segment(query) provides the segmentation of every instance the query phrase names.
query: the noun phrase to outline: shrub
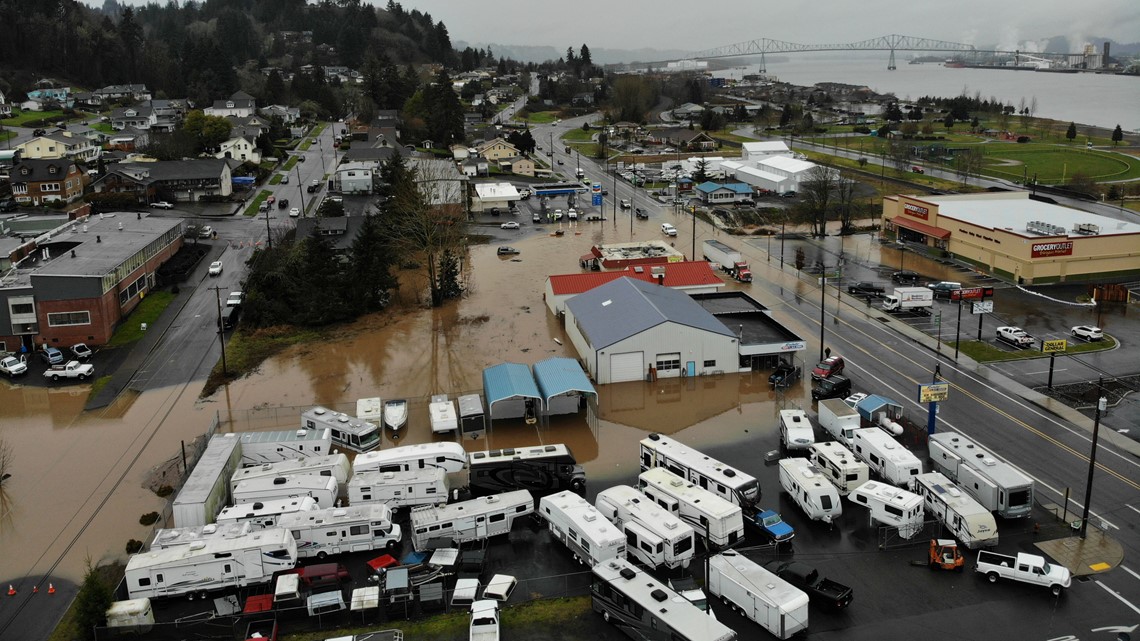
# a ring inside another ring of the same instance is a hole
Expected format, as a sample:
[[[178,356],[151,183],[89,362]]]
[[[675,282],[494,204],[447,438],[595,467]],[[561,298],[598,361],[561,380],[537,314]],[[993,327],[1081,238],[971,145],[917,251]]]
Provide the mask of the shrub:
[[[143,549],[143,542],[135,539],[130,539],[127,543],[125,549],[128,554],[135,554]]]
[[[160,517],[158,513],[152,511],[141,516],[139,520],[140,524],[146,526],[150,525],[158,521]]]
[[[162,485],[155,492],[157,496],[162,497],[166,497],[174,493],[174,491],[172,487],[168,485]]]

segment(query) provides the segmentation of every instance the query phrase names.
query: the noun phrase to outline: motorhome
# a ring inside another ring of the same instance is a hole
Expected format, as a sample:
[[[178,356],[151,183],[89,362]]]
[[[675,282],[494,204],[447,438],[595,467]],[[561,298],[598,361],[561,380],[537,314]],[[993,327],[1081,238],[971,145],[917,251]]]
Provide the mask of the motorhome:
[[[333,439],[329,430],[284,430],[282,431],[244,432],[221,435],[227,438],[231,437],[240,440],[242,447],[242,467],[259,466],[268,463],[277,463],[292,459],[314,456],[324,456],[332,453]]]
[[[432,395],[429,404],[429,415],[432,432],[434,434],[452,432],[458,430],[458,419],[454,401],[451,401],[445,393],[440,395]]]
[[[677,475],[745,509],[753,508],[761,498],[761,487],[756,479],[673,439],[654,432],[640,442],[640,460],[641,472],[656,467],[663,467]]]
[[[369,422],[351,417],[346,414],[332,411],[320,406],[316,406],[309,409],[301,414],[301,425],[304,430],[330,430],[332,442],[356,452],[367,452],[377,447],[380,442],[380,427]]]
[[[242,481],[269,477],[269,478],[293,476],[319,476],[330,477],[336,480],[338,484],[346,483],[351,472],[351,466],[346,455],[341,452],[336,454],[298,458],[252,467],[245,467],[234,472],[230,482],[231,491]]]
[[[392,511],[387,505],[373,504],[294,513],[282,516],[279,526],[290,531],[297,543],[299,558],[315,557],[323,560],[327,555],[383,549],[395,550],[400,543],[402,532],[400,526],[392,523]]]
[[[589,567],[614,558],[625,559],[626,535],[615,525],[598,513],[595,507],[579,495],[570,491],[563,491],[558,493],[542,497],[539,502],[539,514],[546,522],[551,533],[570,550],[576,560]]]
[[[470,490],[477,496],[497,493],[518,489],[528,489],[536,498],[565,490],[581,495],[585,495],[585,473],[567,446],[560,444],[542,446],[488,450],[468,454],[470,465]]]
[[[448,539],[457,544],[488,538],[509,532],[517,518],[534,513],[534,499],[527,490],[509,492],[441,506],[415,508],[411,510],[410,523],[413,544],[417,550],[424,550],[431,539],[439,538]]]
[[[780,639],[787,639],[807,629],[809,621],[809,598],[807,594],[765,568],[735,551],[728,551],[709,558],[707,584],[710,595],[720,598],[740,611],[743,615]]]
[[[856,457],[865,462],[874,473],[888,482],[903,487],[908,486],[912,479],[922,472],[921,461],[912,453],[901,445],[890,435],[878,427],[856,429],[854,433],[853,451]]]
[[[367,472],[405,471],[435,467],[441,468],[447,473],[460,473],[468,467],[468,456],[462,445],[452,442],[441,442],[397,447],[361,454],[356,457],[353,464],[353,474],[357,475]]]
[[[929,436],[930,458],[935,470],[942,473],[985,507],[1005,518],[1016,518],[1028,516],[1032,506],[1034,490],[1034,481],[1008,463],[991,454],[963,435],[953,432],[940,432]]]
[[[721,549],[735,545],[744,538],[744,522],[741,508],[722,498],[689,482],[666,469],[658,467],[647,470],[639,474],[638,489],[651,500],[680,518],[691,526],[698,535],[706,539],[706,547]]]
[[[625,532],[627,537],[627,556],[650,568],[663,567],[672,568],[687,567],[695,552],[695,531],[675,515],[659,507],[631,486],[617,485],[602,491],[596,497],[595,506],[601,514]]]
[[[882,482],[868,481],[857,488],[847,497],[850,502],[868,508],[870,519],[875,522],[897,528],[900,538],[909,539],[922,529],[924,522],[923,499],[919,496],[909,491]]]
[[[593,579],[590,592],[592,609],[636,641],[735,641],[737,633],[707,614],[650,574],[621,559],[612,559],[593,566]]]
[[[813,428],[805,412],[798,409],[779,410],[779,432],[782,446],[787,450],[805,450],[815,441]]]
[[[244,523],[227,523],[223,524],[214,523],[201,526],[170,528],[160,528],[156,530],[150,544],[150,550],[156,550],[179,546],[184,546],[204,540],[241,538],[257,529],[250,524]]]
[[[310,496],[322,507],[332,507],[337,500],[339,489],[336,480],[330,477],[316,476],[259,478],[240,482],[232,492],[234,503],[250,503],[295,497]]]
[[[240,537],[204,539],[187,544],[152,550],[131,556],[124,571],[129,598],[152,598],[172,596],[268,583],[275,573],[293,568],[298,558],[296,544],[292,536],[286,529],[254,530]]]
[[[870,470],[866,464],[856,458],[853,453],[837,441],[813,443],[808,450],[809,459],[837,489],[841,496],[846,496],[853,490],[869,480]]]
[[[800,458],[784,458],[779,461],[779,478],[781,486],[801,509],[812,519],[830,523],[842,514],[842,506],[838,491],[825,477],[821,471],[807,460]]]
[[[219,514],[216,521],[218,524],[239,523],[249,522],[254,528],[261,529],[271,528],[276,526],[281,516],[293,513],[311,511],[321,509],[318,504],[312,497],[305,496],[238,504],[225,508]]]
[[[999,538],[996,523],[992,513],[939,472],[932,472],[918,475],[912,481],[911,491],[923,497],[925,508],[943,524],[958,540],[971,549],[997,546]]]
[[[349,505],[355,505],[377,503],[386,505],[392,509],[443,504],[447,502],[449,495],[449,486],[447,475],[442,468],[432,468],[420,470],[379,472],[367,472],[353,476],[347,485]]]

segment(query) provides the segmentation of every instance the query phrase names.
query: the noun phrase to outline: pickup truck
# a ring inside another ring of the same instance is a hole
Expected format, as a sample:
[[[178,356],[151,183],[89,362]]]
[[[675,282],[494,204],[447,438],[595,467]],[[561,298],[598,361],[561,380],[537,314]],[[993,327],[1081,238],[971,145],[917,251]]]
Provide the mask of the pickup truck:
[[[775,545],[791,542],[795,534],[794,529],[783,520],[780,514],[773,510],[763,509],[746,519],[745,524],[753,526]]]
[[[1053,595],[1058,596],[1071,585],[1071,572],[1066,568],[1048,563],[1043,556],[1022,553],[1012,556],[984,550],[979,550],[976,562],[976,572],[984,574],[990,583],[996,583],[1000,577],[1049,587]]]
[[[499,641],[500,636],[499,629],[499,618],[498,603],[493,600],[478,600],[471,605],[471,618],[469,630],[469,641]]]
[[[764,565],[770,571],[794,586],[807,593],[811,601],[815,602],[822,606],[837,610],[847,607],[853,599],[853,590],[849,587],[832,580],[820,576],[817,570],[803,563],[795,561],[771,561]]]
[[[19,358],[14,356],[5,356],[0,361],[0,372],[10,377],[26,374],[27,370],[27,366],[25,362]]]
[[[885,294],[885,287],[869,281],[859,281],[848,286],[847,290],[849,294],[863,296],[871,295],[874,296],[881,296]]]
[[[996,328],[996,335],[997,339],[1005,342],[1022,349],[1033,346],[1034,338],[1019,327],[1004,326]]]
[[[73,360],[63,364],[52,366],[42,374],[53,381],[58,381],[65,378],[72,378],[80,380],[84,380],[94,374],[94,366]]]

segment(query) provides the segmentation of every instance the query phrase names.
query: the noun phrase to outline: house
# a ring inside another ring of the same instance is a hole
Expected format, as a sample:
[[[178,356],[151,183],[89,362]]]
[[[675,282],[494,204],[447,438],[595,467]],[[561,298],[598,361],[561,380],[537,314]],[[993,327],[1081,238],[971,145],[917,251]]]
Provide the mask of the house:
[[[152,107],[142,106],[134,106],[130,107],[113,109],[111,115],[111,127],[116,130],[123,130],[129,127],[141,130],[148,130],[157,125],[158,121],[157,115]]]
[[[87,162],[97,159],[101,150],[89,139],[70,131],[58,131],[34,138],[15,147],[24,159],[66,159],[78,162]]]
[[[470,152],[469,148],[465,145],[461,144],[452,144],[449,148],[452,154],[452,156],[458,163],[468,159]]]
[[[159,131],[172,132],[180,126],[191,106],[187,99],[157,99],[139,104],[139,108],[149,108],[153,111],[156,121],[150,128]]]
[[[55,107],[70,108],[74,106],[74,98],[71,94],[71,87],[56,87],[46,86],[27,92],[27,101],[21,104],[22,109],[34,111],[41,111]]]
[[[6,97],[2,90],[0,92],[0,118],[6,118],[12,116],[12,106],[8,102]]]
[[[707,151],[716,149],[717,145],[713,139],[702,131],[685,128],[671,128],[654,132],[654,138],[664,144],[688,151]]]
[[[315,233],[328,239],[336,253],[343,254],[350,251],[353,243],[367,217],[368,216],[341,216],[337,217],[303,218],[296,220],[296,236],[299,240]]]
[[[365,163],[371,165],[377,169],[397,152],[390,146],[371,147],[363,146],[354,146],[346,150],[341,156],[341,163]]]
[[[13,200],[23,204],[38,205],[61,201],[69,203],[80,198],[83,194],[86,177],[75,162],[67,159],[25,159],[16,164],[10,172],[10,180]]]
[[[467,125],[477,124],[483,122],[483,115],[479,112],[465,112],[464,117],[464,123]]]
[[[593,93],[587,92],[583,92],[574,95],[571,99],[571,106],[592,106],[594,103],[594,97]]]
[[[672,115],[676,118],[684,120],[699,117],[704,110],[703,106],[689,102],[681,105],[672,110]]]
[[[221,116],[232,116],[242,118],[247,118],[256,114],[256,100],[251,96],[239,90],[227,99],[214,101],[213,105],[203,110],[206,115]]]
[[[522,156],[515,156],[513,157],[504,159],[499,162],[500,169],[504,171],[518,175],[533,177],[535,174],[535,162],[529,158]]]
[[[334,189],[344,194],[372,194],[376,187],[379,177],[375,165],[363,162],[349,162],[340,164],[336,169],[334,180]]]
[[[394,109],[384,109],[382,110],[377,110],[374,118],[370,126],[374,128],[385,129],[397,129],[401,123],[399,117],[398,111]]]
[[[255,139],[248,136],[235,136],[224,142],[219,146],[219,150],[214,156],[217,158],[231,158],[245,162],[250,162],[256,164],[261,163],[261,155]]]
[[[271,105],[259,110],[260,115],[266,118],[280,118],[284,125],[291,125],[301,119],[300,108],[281,105]]]
[[[116,150],[124,152],[132,152],[138,149],[146,146],[149,142],[149,132],[128,127],[117,134],[108,138],[107,147],[110,150]]]
[[[475,177],[481,175],[489,175],[489,164],[485,158],[478,156],[471,156],[461,163],[461,170],[464,175],[468,177]]]
[[[727,284],[713,270],[709,262],[704,260],[674,262],[647,266],[631,265],[622,270],[606,271],[596,271],[551,275],[547,277],[543,299],[552,315],[560,315],[565,308],[566,301],[582,293],[623,277],[628,277],[683,291],[688,294],[717,292]]]
[[[245,136],[254,139],[270,132],[270,125],[269,121],[261,117],[254,115],[244,117],[230,116],[226,117],[227,121],[231,123],[231,136]]]
[[[122,163],[107,167],[107,172],[92,184],[92,190],[97,193],[134,193],[140,203],[149,202],[157,198],[170,201],[196,201],[203,197],[226,197],[232,194],[232,174],[230,162],[224,159],[202,158],[188,160]]]
[[[417,178],[417,186],[429,205],[435,207],[451,205],[457,205],[461,207],[466,203],[466,190],[467,177],[458,171],[453,161],[433,158],[409,157],[407,161],[408,167],[415,170]]]
[[[703,203],[712,204],[730,204],[744,200],[750,200],[753,196],[753,187],[744,183],[732,183],[720,184],[712,182],[706,182],[696,186],[696,191]]]
[[[476,147],[478,154],[490,161],[496,162],[503,159],[521,155],[519,150],[513,145],[501,138],[496,138]]]
[[[151,93],[144,84],[124,84],[122,85],[110,85],[97,90],[92,93],[103,102],[129,100],[137,102],[148,101],[152,99]]]
[[[104,105],[104,100],[98,95],[93,92],[76,92],[72,94],[75,107],[95,111],[102,109]]]

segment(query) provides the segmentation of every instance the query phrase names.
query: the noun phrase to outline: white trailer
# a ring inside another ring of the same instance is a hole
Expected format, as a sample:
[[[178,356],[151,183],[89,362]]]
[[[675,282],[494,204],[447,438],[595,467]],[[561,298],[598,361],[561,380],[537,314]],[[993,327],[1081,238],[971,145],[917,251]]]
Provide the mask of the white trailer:
[[[430,422],[433,434],[452,432],[458,430],[458,419],[454,401],[451,401],[445,393],[440,395],[432,395],[429,404],[429,414]]]
[[[297,560],[296,542],[286,529],[255,530],[239,537],[206,539],[137,554],[129,559],[125,572],[125,580],[130,598],[156,598],[269,583],[275,573],[294,568]]]
[[[640,442],[640,467],[642,472],[654,467],[664,467],[677,475],[746,509],[754,507],[761,497],[761,489],[758,481],[753,477],[729,466],[671,438],[653,432]]]
[[[447,473],[457,473],[467,469],[469,463],[467,454],[462,445],[454,442],[439,442],[397,447],[360,454],[355,459],[353,465],[353,474],[357,475],[368,472],[406,471],[439,467]]]
[[[811,445],[808,452],[810,460],[837,489],[841,496],[846,496],[854,489],[869,481],[870,471],[868,465],[857,459],[852,452],[837,441],[828,441]]]
[[[744,538],[744,525],[742,511],[740,507],[708,491],[698,487],[664,468],[653,468],[639,474],[638,489],[650,499],[680,518],[691,526],[698,535],[705,537],[708,547],[724,548],[733,546]]]
[[[995,520],[992,513],[964,492],[941,473],[932,472],[916,476],[912,481],[912,491],[923,497],[926,510],[936,517],[958,540],[971,549],[997,546],[999,537]]]
[[[356,418],[366,422],[374,426],[379,430],[383,425],[383,412],[384,404],[382,398],[379,397],[359,398],[356,403]]]
[[[833,438],[841,442],[846,446],[850,447],[854,440],[854,431],[862,427],[859,413],[856,409],[848,405],[841,399],[825,399],[818,402],[818,420],[822,429]]]
[[[954,432],[941,432],[930,436],[929,441],[930,458],[935,469],[957,484],[986,508],[1005,518],[1016,518],[1028,516],[1032,507],[1034,488],[1034,481],[1008,463],[987,452],[965,436]]]
[[[189,545],[199,541],[215,539],[230,539],[243,537],[256,529],[251,524],[243,523],[213,523],[202,526],[198,526],[174,528],[161,528],[156,530],[150,545],[150,550],[158,550],[172,547]]]
[[[542,497],[539,502],[539,513],[546,522],[551,533],[570,550],[576,560],[589,567],[614,558],[625,558],[626,535],[615,525],[600,515],[597,509],[576,493],[567,490]]]
[[[351,466],[346,455],[342,453],[293,459],[251,467],[247,467],[237,470],[231,478],[230,485],[231,492],[242,481],[263,478],[271,478],[293,476],[317,476],[330,477],[336,480],[338,484],[346,483],[351,473]]]
[[[288,460],[313,456],[324,456],[332,453],[332,440],[330,431],[283,430],[277,431],[243,432],[222,434],[223,438],[235,438],[242,442],[242,467],[258,466],[268,463],[276,463]]]
[[[215,435],[211,439],[173,502],[173,517],[176,525],[182,527],[203,525],[214,522],[216,515],[229,501],[229,480],[240,465],[242,448],[239,439],[221,435]]]
[[[235,503],[250,503],[295,497],[311,496],[321,507],[331,507],[336,503],[339,491],[337,481],[331,477],[317,476],[300,476],[296,477],[282,477],[262,478],[243,481],[237,485],[233,491],[233,499]]]
[[[374,504],[339,508],[331,508],[283,515],[278,526],[291,532],[297,544],[299,558],[316,557],[324,560],[328,555],[382,549],[393,550],[399,545],[402,535],[401,527],[392,523],[392,511],[387,505]]]
[[[708,564],[708,588],[711,595],[719,597],[727,604],[780,639],[788,639],[797,633],[807,629],[809,620],[809,598],[807,594],[736,551],[727,551],[710,558]]]
[[[346,414],[332,411],[320,406],[316,406],[307,410],[301,414],[301,426],[304,430],[321,431],[328,430],[333,443],[357,452],[366,452],[375,448],[380,444],[380,427],[369,422],[351,417]]]
[[[387,472],[367,472],[355,475],[347,485],[349,505],[355,505],[376,503],[384,504],[393,509],[444,504],[449,498],[449,485],[447,475],[442,468],[432,468],[418,470]]]
[[[781,445],[788,450],[805,450],[815,441],[813,428],[804,410],[794,409],[792,410],[779,410],[779,431],[781,439]]]
[[[627,536],[627,555],[650,567],[664,566],[670,568],[687,567],[694,555],[695,533],[692,528],[676,516],[660,508],[633,487],[618,484],[597,494],[595,505],[599,512],[617,526],[625,531]]]
[[[484,540],[496,535],[509,533],[515,520],[534,512],[534,499],[528,490],[519,490],[442,506],[414,508],[411,512],[410,523],[413,544],[417,550],[423,550],[432,538],[449,539],[457,544],[478,540]]]
[[[856,429],[853,449],[855,456],[866,463],[874,473],[888,482],[906,488],[914,477],[922,473],[922,462],[912,453],[901,445],[890,435],[878,427]]]
[[[848,496],[848,500],[855,504],[868,508],[870,520],[884,525],[896,527],[900,537],[908,540],[921,530],[924,522],[923,499],[918,495],[888,484],[874,481],[869,481],[857,488]]]
[[[782,487],[802,510],[812,519],[830,523],[842,514],[842,506],[838,491],[824,476],[822,472],[807,460],[800,458],[785,458],[779,460],[779,479]]]
[[[264,529],[276,527],[279,520],[285,514],[318,510],[320,507],[312,497],[304,496],[258,502],[237,504],[226,508],[221,511],[216,520],[218,524],[239,523],[250,523],[255,529]]]

